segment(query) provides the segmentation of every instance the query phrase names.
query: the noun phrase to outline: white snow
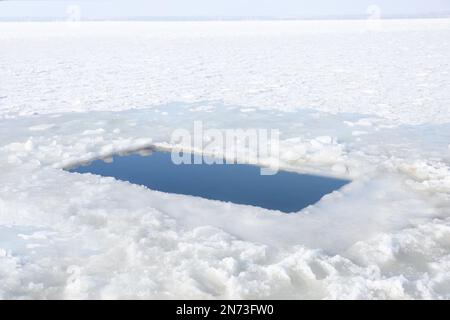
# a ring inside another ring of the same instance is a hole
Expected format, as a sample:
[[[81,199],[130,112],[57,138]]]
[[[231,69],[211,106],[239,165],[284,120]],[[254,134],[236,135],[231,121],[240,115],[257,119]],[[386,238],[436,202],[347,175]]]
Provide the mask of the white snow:
[[[171,22],[0,23],[0,298],[302,298],[373,299],[450,298],[450,20],[383,20],[375,32],[363,21]],[[193,129],[193,120],[202,120],[208,128],[275,128],[281,131],[281,165],[290,170],[351,178],[353,182],[298,213],[288,215],[264,209],[159,192],[109,178],[69,173],[61,169],[79,162],[154,145],[171,148],[170,135],[177,128]]]

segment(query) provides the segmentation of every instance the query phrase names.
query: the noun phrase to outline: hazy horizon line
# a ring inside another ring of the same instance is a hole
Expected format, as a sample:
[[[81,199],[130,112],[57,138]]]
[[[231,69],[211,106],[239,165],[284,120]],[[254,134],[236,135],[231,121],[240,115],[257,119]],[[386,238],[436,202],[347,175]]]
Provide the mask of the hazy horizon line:
[[[79,21],[241,21],[252,20],[256,21],[299,20],[364,20],[368,19],[368,14],[352,14],[344,15],[312,15],[272,16],[191,16],[151,16],[109,17],[92,17],[85,18],[81,17]],[[448,12],[439,13],[413,14],[387,14],[380,17],[380,19],[429,19],[450,18],[450,11]],[[66,21],[65,17],[58,16],[52,17],[0,17],[0,21]]]

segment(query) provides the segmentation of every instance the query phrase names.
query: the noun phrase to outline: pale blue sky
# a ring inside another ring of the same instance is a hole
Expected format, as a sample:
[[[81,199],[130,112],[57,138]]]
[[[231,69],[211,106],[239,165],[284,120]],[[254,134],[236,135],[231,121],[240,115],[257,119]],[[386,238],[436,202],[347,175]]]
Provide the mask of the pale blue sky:
[[[59,0],[44,1],[38,0],[11,0],[9,1],[0,1],[0,18],[49,17],[64,17],[68,6],[76,4],[80,6],[83,18],[90,19],[121,18],[132,17],[188,17],[197,16],[210,17],[219,16],[226,17],[265,16],[280,17],[293,16],[364,15],[368,6],[374,4],[380,7],[384,15],[416,15],[432,13],[450,13],[450,0],[185,0],[77,0],[73,1]]]

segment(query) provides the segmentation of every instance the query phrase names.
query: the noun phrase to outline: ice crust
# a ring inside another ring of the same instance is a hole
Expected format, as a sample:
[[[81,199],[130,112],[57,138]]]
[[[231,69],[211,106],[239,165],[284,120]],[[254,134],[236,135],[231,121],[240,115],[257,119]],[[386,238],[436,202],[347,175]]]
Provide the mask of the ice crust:
[[[103,298],[268,298],[375,299],[450,298],[450,66],[450,20],[394,20],[382,21],[379,30],[369,30],[365,21],[185,22],[0,23],[0,298]],[[177,127],[192,130],[194,120],[202,120],[208,128],[272,128],[281,130],[280,158],[283,167],[290,170],[349,178],[353,182],[298,213],[288,215],[259,208],[158,192],[110,178],[66,172],[62,169],[83,161],[150,146],[171,147],[170,135]]]

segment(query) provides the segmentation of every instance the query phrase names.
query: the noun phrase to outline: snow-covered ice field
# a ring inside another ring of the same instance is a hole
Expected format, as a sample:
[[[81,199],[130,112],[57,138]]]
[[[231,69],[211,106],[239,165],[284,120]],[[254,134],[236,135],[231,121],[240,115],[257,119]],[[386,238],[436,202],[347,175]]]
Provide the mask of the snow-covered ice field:
[[[1,22],[0,32],[0,298],[82,298],[272,298],[409,299],[450,298],[450,19],[427,20],[194,22]],[[176,128],[191,128],[194,120],[201,120],[210,128],[273,128],[281,130],[280,154],[282,166],[292,170],[349,178],[353,182],[302,211],[289,215],[264,209],[159,192],[109,178],[69,173],[61,169],[77,162],[150,145],[170,147],[170,135]]]

